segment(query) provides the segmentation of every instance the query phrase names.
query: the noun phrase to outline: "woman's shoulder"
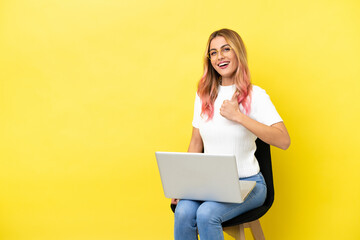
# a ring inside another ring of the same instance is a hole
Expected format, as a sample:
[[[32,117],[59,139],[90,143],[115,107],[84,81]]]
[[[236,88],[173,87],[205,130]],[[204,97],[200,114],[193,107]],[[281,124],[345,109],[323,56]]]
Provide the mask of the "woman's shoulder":
[[[199,96],[198,92],[196,92],[195,97],[196,100],[200,100],[200,96]]]
[[[266,91],[262,88],[256,85],[252,85],[252,91],[251,93],[252,97],[256,97],[267,96],[267,95]]]
[[[251,106],[256,108],[258,106],[262,106],[262,105],[270,100],[270,97],[264,89],[258,86],[254,85],[252,86],[251,99]]]

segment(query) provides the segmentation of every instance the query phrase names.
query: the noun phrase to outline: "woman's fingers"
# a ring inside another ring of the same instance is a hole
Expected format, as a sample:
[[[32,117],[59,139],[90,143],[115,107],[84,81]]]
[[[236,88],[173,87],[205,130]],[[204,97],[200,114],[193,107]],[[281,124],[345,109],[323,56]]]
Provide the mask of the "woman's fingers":
[[[177,205],[177,204],[179,200],[180,199],[171,199],[171,204]]]
[[[240,111],[238,101],[237,103],[237,99],[238,93],[235,93],[232,98],[231,100],[224,100],[223,103],[220,108],[220,115],[228,119],[229,120],[236,121],[237,117],[238,116]]]

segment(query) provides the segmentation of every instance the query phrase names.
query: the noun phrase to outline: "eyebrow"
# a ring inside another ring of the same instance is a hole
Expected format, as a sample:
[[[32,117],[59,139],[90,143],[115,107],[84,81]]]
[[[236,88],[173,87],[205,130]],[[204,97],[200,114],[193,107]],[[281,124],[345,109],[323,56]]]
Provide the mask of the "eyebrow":
[[[220,49],[226,46],[231,46],[228,44],[226,44],[222,46],[221,45]],[[208,51],[216,50],[217,52],[217,49],[213,48]]]

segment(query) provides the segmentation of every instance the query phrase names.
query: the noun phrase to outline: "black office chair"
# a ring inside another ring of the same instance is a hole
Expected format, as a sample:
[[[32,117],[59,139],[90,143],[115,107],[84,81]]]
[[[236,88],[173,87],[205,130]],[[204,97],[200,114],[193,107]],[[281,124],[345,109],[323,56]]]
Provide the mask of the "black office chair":
[[[260,240],[265,239],[263,233],[260,223],[258,219],[264,215],[268,211],[272,205],[274,200],[274,192],[273,179],[270,148],[270,145],[264,142],[258,138],[256,141],[257,151],[256,149],[255,155],[258,161],[260,166],[260,170],[263,175],[267,185],[267,197],[263,205],[257,208],[251,210],[234,218],[222,223],[225,232],[226,231],[233,232],[236,240],[245,240],[244,228],[250,227],[252,233],[255,240]],[[171,208],[174,213],[175,211],[176,205],[171,204]]]

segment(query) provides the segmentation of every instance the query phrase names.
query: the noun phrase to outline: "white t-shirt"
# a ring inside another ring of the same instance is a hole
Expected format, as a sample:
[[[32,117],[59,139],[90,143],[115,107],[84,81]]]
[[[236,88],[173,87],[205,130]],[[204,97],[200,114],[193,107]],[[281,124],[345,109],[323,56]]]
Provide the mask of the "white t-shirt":
[[[220,84],[218,95],[214,105],[214,114],[213,119],[207,121],[207,116],[201,117],[201,101],[197,93],[196,96],[194,107],[193,127],[198,128],[203,141],[205,153],[220,154],[234,154],[236,157],[239,176],[241,178],[248,177],[257,174],[260,170],[259,165],[255,156],[256,146],[255,141],[257,137],[252,133],[240,124],[227,119],[220,115],[220,108],[224,100],[230,100],[232,97],[236,89],[235,85],[227,86],[221,86]],[[259,122],[269,126],[283,120],[280,117],[265,90],[253,84],[251,96],[251,108],[249,117]],[[239,109],[244,112],[241,104]]]

